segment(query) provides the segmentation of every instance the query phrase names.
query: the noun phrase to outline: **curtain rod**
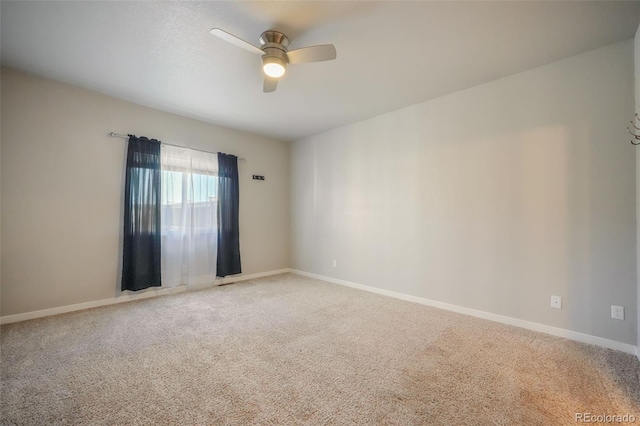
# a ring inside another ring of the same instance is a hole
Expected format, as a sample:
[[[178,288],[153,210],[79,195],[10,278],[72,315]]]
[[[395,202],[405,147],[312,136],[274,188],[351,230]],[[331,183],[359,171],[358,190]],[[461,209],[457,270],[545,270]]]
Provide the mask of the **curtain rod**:
[[[114,137],[126,139],[129,139],[129,135],[121,134],[113,132],[109,132],[108,134],[110,137]],[[198,149],[177,145],[160,142],[163,144],[176,147],[191,149],[197,151],[209,153],[214,153],[212,152]],[[246,158],[238,158],[238,161],[242,162],[246,162]],[[221,152],[215,152],[217,154]]]

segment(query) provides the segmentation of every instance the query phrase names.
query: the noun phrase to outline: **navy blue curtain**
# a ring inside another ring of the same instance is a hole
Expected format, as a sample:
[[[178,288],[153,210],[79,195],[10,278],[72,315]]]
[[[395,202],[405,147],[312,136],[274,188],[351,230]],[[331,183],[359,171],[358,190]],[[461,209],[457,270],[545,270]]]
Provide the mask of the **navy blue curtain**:
[[[151,287],[161,286],[161,226],[160,222],[161,188],[160,142],[156,140],[129,135],[125,184],[124,227],[122,290],[131,290],[136,291]]]
[[[216,275],[220,277],[241,273],[241,267],[239,241],[239,187],[237,157],[236,156],[219,153],[218,156],[218,237],[217,260],[217,270]]]

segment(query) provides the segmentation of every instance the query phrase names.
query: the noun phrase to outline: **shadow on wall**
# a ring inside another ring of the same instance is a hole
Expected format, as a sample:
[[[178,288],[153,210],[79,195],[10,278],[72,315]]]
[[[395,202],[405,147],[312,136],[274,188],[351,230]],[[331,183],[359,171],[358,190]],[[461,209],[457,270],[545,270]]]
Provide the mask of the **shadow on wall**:
[[[571,172],[567,176],[567,217],[566,238],[570,244],[567,255],[572,261],[567,264],[568,274],[566,294],[566,302],[570,313],[568,328],[590,330],[590,334],[601,336],[607,335],[614,340],[633,343],[629,337],[635,335],[637,324],[630,319],[636,318],[637,307],[632,293],[635,289],[636,273],[635,202],[635,182],[635,151],[627,142],[625,133],[626,116],[618,116],[620,123],[614,129],[599,125],[596,117],[575,127],[570,139],[567,166]],[[611,319],[611,305],[625,306],[626,321]],[[582,311],[580,315],[573,315],[577,311]]]
[[[116,280],[114,291],[114,297],[122,296],[123,292],[121,291],[123,260],[124,225],[125,187],[128,141],[122,144],[123,153],[122,157],[123,159],[121,176],[122,180],[121,185],[122,190],[120,194],[119,224],[118,239],[118,254]]]

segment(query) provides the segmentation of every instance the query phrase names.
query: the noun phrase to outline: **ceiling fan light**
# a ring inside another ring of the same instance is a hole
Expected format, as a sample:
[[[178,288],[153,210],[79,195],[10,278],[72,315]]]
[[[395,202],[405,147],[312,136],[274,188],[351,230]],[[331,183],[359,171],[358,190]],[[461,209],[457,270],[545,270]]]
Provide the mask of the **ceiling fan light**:
[[[278,78],[283,76],[285,72],[285,67],[283,62],[278,58],[271,57],[264,60],[263,66],[263,70],[265,74],[269,77],[274,78]]]

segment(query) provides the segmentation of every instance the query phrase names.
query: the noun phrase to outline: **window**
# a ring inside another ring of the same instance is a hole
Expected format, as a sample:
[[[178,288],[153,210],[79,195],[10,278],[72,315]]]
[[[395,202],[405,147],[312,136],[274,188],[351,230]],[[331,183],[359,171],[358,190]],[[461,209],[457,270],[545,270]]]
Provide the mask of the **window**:
[[[210,215],[212,209],[217,209],[217,197],[218,177],[213,175],[193,173],[186,171],[162,170],[161,174],[162,184],[162,232],[174,232],[181,229],[187,207],[193,211],[193,219],[194,225],[197,229],[214,231],[216,226],[215,218]]]
[[[161,152],[161,173],[162,187],[161,202],[162,268],[163,285],[171,286],[215,281],[217,250],[217,211],[218,165],[217,154],[192,150],[186,148],[163,145]]]

